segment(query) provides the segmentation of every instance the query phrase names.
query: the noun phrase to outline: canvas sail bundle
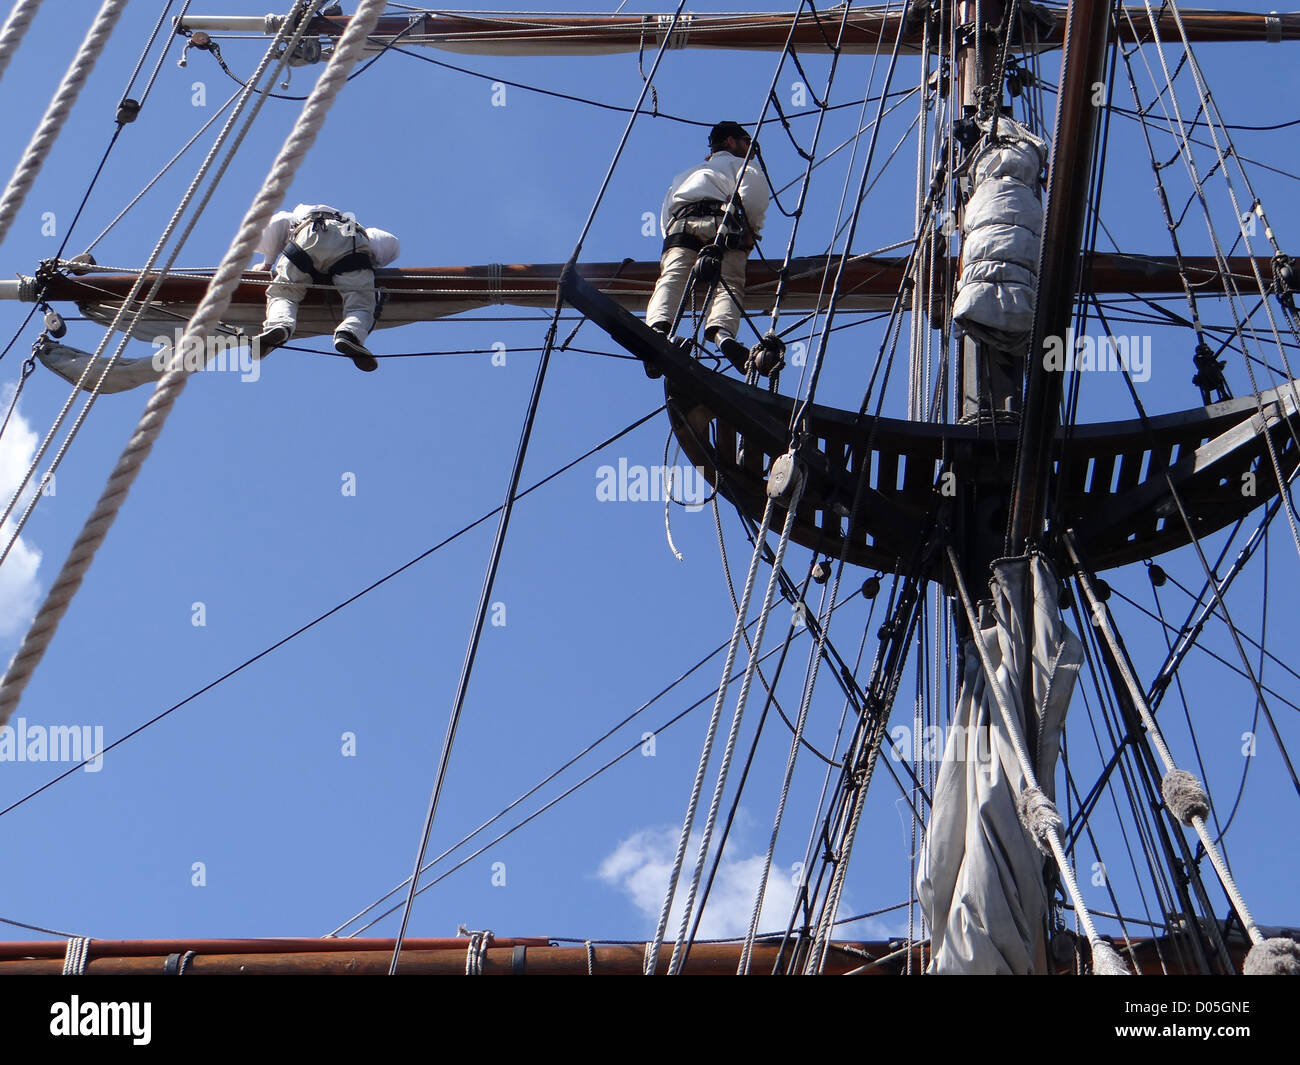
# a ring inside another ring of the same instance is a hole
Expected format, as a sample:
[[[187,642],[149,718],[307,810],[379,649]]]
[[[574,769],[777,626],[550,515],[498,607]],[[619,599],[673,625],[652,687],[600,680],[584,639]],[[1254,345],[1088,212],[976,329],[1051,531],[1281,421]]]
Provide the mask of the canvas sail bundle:
[[[1027,784],[976,648],[968,640],[963,649],[963,679],[951,730],[934,791],[933,813],[922,851],[916,888],[933,938],[931,972],[950,974],[1024,974],[1044,971],[1044,923],[1048,902],[1043,876],[1043,857],[1021,824],[1016,805]],[[1061,622],[1056,578],[1046,561],[1036,556],[1000,560],[993,565],[992,603],[984,607],[981,631],[973,638],[983,640],[996,673],[994,680],[1019,722],[1041,789],[1054,799],[1054,771],[1067,708],[1083,655],[1082,642]]]
[[[1009,353],[1021,354],[1030,340],[1037,292],[1037,274],[1043,218],[1040,175],[1048,160],[1047,144],[1013,119],[999,118],[996,140],[983,146],[972,163],[973,190],[964,215],[961,266],[953,312],[954,321],[967,334]]]

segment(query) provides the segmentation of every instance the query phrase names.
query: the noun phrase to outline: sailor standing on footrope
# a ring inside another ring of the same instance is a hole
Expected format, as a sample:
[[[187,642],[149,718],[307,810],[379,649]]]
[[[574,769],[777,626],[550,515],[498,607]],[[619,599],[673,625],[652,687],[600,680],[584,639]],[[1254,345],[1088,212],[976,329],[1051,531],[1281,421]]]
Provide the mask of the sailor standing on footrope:
[[[651,328],[669,333],[700,251],[714,243],[722,246],[721,273],[708,306],[704,335],[739,369],[745,370],[750,350],[735,338],[741,315],[746,276],[746,259],[762,228],[769,198],[766,180],[757,166],[744,163],[752,139],[739,123],[724,121],[712,127],[709,137],[710,154],[704,162],[675,177],[661,208],[661,229],[665,238],[659,278],[647,308],[646,319]],[[738,204],[732,200],[738,188]]]
[[[333,285],[342,296],[344,317],[334,332],[333,345],[362,371],[373,371],[379,365],[364,343],[374,324],[376,301],[374,270],[395,260],[400,250],[396,236],[376,228],[364,229],[354,220],[328,206],[298,204],[292,212],[278,211],[266,228],[257,249],[273,270],[273,280],[267,291],[267,311],[262,333],[256,338],[258,358],[289,341],[295,330],[298,307],[310,284]]]

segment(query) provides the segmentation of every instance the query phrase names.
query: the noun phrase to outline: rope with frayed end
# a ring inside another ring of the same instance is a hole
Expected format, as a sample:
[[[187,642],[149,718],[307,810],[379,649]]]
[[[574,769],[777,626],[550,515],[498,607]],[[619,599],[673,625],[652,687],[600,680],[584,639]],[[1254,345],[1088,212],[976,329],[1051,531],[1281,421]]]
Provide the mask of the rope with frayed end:
[[[105,0],[59,86],[0,200],[0,243],[4,239],[43,165],[80,92],[94,67],[125,6],[126,0]]]
[[[219,266],[177,349],[190,350],[214,329],[228,305],[267,223],[290,187],[298,169],[321,129],[334,99],[355,64],[366,39],[385,6],[384,0],[362,0],[276,159],[259,194],[250,207],[233,242]],[[54,635],[61,620],[116,517],[188,379],[187,370],[173,366],[160,379],[133,434],[0,685],[0,723],[7,720]]]

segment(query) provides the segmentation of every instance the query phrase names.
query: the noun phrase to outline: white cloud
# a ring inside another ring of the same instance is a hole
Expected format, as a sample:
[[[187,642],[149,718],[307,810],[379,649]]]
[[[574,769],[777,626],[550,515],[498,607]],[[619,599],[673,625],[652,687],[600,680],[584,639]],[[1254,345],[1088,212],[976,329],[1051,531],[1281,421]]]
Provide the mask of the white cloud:
[[[38,601],[39,587],[36,575],[42,557],[41,552],[20,536],[0,568],[0,638],[9,638],[25,630],[35,611]],[[0,509],[5,507],[29,466],[37,445],[37,434],[16,408],[0,440]],[[13,396],[13,389],[9,386],[0,397],[0,411],[7,410]],[[0,530],[0,545],[7,543],[14,526],[12,518]],[[32,490],[30,485],[14,511],[19,514]]]
[[[621,843],[602,863],[597,873],[603,881],[622,890],[652,923],[657,922],[665,896],[680,830],[671,828],[643,829]],[[735,858],[730,852],[724,854],[699,926],[698,939],[741,938],[747,933],[763,864],[763,854]],[[776,866],[769,873],[759,927],[761,933],[785,928],[797,893],[789,873]],[[700,834],[693,833],[685,858],[683,880],[676,893],[668,926],[668,940],[674,939],[680,926],[690,873],[699,849]],[[701,893],[708,874],[707,866],[700,887]]]

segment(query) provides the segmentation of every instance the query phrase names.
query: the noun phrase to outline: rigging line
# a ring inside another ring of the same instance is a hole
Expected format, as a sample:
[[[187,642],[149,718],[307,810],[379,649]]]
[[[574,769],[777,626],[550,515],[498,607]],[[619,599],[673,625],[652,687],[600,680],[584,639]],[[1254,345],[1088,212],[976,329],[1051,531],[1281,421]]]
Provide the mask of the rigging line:
[[[758,650],[761,646],[778,584],[780,571],[791,538],[805,479],[796,471],[786,506],[786,519],[778,541],[754,639],[724,748],[710,805],[702,828],[696,863],[683,908],[683,916],[668,968],[669,975],[680,975],[688,947],[688,931],[725,787],[757,664]],[[746,608],[766,536],[765,528],[755,549],[744,595]],[[778,504],[774,496],[769,496],[765,526]],[[689,815],[684,827],[684,835],[689,837],[690,819]],[[670,906],[673,892],[670,888],[665,907]],[[701,766],[707,766],[707,744],[706,755],[701,757]],[[657,949],[652,955],[652,962],[657,959]]]
[[[724,576],[733,610],[738,612],[739,606],[727,555],[718,502],[719,490],[715,488],[711,499]],[[780,717],[792,735],[799,736],[794,724],[785,713],[779,701],[774,700],[775,677],[770,685],[759,670],[758,675],[761,683],[771,698]],[[800,743],[828,766],[840,768],[841,764],[819,750],[802,737]],[[801,592],[799,602],[803,601]]]
[[[35,368],[36,355],[34,346],[33,353],[22,364],[21,373],[8,409],[0,426],[0,437],[1,439],[17,406],[20,395],[27,380]]]
[[[102,756],[154,724],[319,624],[479,526],[499,512],[500,507],[487,512],[303,625],[129,732],[93,755],[84,759],[0,811],[2,817],[89,763],[93,758]],[[536,482],[516,496],[522,499],[662,413],[666,408],[662,405]]]
[[[59,85],[37,129],[34,133],[0,200],[0,243],[2,243],[44,163],[124,8],[126,0],[104,0],[77,53]]]
[[[1241,779],[1232,807],[1219,835],[1216,839],[1216,843],[1223,839],[1236,816],[1242,801],[1249,771],[1254,761],[1254,757],[1245,757]],[[1267,599],[1269,556],[1266,530],[1263,559],[1263,582],[1264,594],[1261,609],[1261,646],[1264,642],[1267,617]],[[1257,700],[1253,712],[1252,723],[1249,731],[1253,750],[1253,741],[1257,731],[1260,709],[1260,705]],[[1265,664],[1262,646],[1258,670],[1261,683]]]
[[[22,41],[24,35],[40,6],[41,0],[17,0],[0,31],[0,77],[2,77],[13,55]]]
[[[520,479],[562,310],[561,286],[557,286],[556,303],[536,373],[510,476],[470,637],[444,739],[401,923],[389,968],[389,975],[396,975],[403,943],[412,912],[419,873],[432,829],[489,604],[492,588],[500,561]],[[568,261],[568,269],[576,261],[638,117],[634,113],[629,118],[588,216]],[[639,111],[653,82],[686,2],[680,0],[634,107]],[[358,18],[354,15],[349,30]],[[374,25],[372,19],[366,31]]]
[[[1065,545],[1075,566],[1078,580],[1086,595],[1134,706],[1146,727],[1151,741],[1165,766],[1166,777],[1176,771],[1177,767],[1139,688],[1126,652],[1114,629],[1108,612],[1097,598],[1091,579],[1078,558],[1073,536],[1067,531],[1064,538]],[[1211,839],[1203,815],[1198,812],[1190,812],[1185,816],[1170,809],[1171,815],[1191,826],[1200,839],[1225,891],[1254,944],[1261,944],[1264,940],[1219,851]],[[1300,781],[1296,790],[1300,794]]]
[[[1200,780],[1204,781],[1208,794],[1209,784],[1209,777],[1194,726],[1183,682],[1181,673],[1175,673],[1174,678],[1188,731]],[[1209,807],[1219,839],[1224,835],[1213,798],[1210,796]],[[1152,597],[1157,611],[1163,621],[1164,615],[1157,586],[1152,581],[1151,586]],[[1167,645],[1167,655],[1173,651],[1173,643],[1167,628],[1162,628],[1161,633]]]
[[[101,339],[91,359],[87,361],[47,434],[29,464],[27,472],[0,518],[0,527],[12,512],[18,501],[19,495],[31,478],[81,391],[96,362],[124,317],[131,317],[129,325],[82,406],[50,465],[47,473],[56,470],[81,428],[113,367],[130,340],[129,328],[134,327],[158,292],[166,275],[200,218],[248,131],[260,112],[264,99],[255,103],[242,129],[237,132],[229,155],[221,162],[210,186],[200,201],[193,216],[143,301],[132,312],[130,308],[144,284],[145,272],[152,268],[201,185],[230,132],[234,127],[248,99],[247,91],[239,106],[231,115],[200,167],[151,252],[145,268],[136,279],[127,297],[119,306],[112,323]],[[178,378],[163,376],[157,385],[141,421],[150,420],[151,424],[145,435],[151,439],[141,439],[131,450],[144,449],[138,456],[138,462],[142,463],[174,402],[184,384],[167,384],[168,394],[164,394],[164,383],[177,382]],[[23,656],[33,669],[45,651],[40,641],[47,642],[67,606],[47,598],[45,606],[51,610],[43,623],[53,625],[47,635],[41,634]],[[112,519],[107,510],[117,511],[102,496],[97,508],[99,520],[109,519],[101,533],[96,533],[77,547],[90,549],[90,556],[84,559],[87,568]],[[16,524],[12,535],[0,553],[0,565],[4,562],[42,496],[34,493]],[[240,278],[222,279],[216,274],[209,282],[206,299],[195,311],[195,317],[201,311],[208,312],[214,328],[220,313],[213,313],[213,302],[209,297],[218,287],[219,282],[233,290]],[[304,31],[308,18],[305,14],[297,31],[291,31],[287,21],[259,66],[255,80],[259,80],[270,64],[275,44],[293,32],[295,43]],[[114,471],[109,482],[117,481],[122,484],[121,502],[138,472],[137,456],[133,454],[127,466]],[[73,595],[82,577],[74,572],[83,562],[79,557],[69,570],[66,562],[64,576],[69,583],[59,593]],[[0,724],[8,717],[3,701],[10,689],[10,683],[7,677],[0,685]],[[184,345],[199,343],[199,337],[211,330],[206,326],[203,333],[185,337],[185,344],[176,345],[176,352],[188,350]],[[230,304],[228,292],[220,311]],[[25,686],[29,672],[27,677],[21,677],[21,686]],[[235,264],[228,262],[227,269],[233,270]],[[154,411],[160,411],[160,416],[154,419]],[[309,109],[310,105],[304,105],[304,113]]]
[[[1077,825],[1070,846],[1077,844],[1078,836],[1090,822],[1093,807],[1108,790],[1134,874],[1134,880],[1145,910],[1150,915],[1150,907],[1114,789],[1102,790],[1110,773],[1118,764],[1121,783],[1153,889],[1161,912],[1170,915],[1181,912],[1191,928],[1196,926],[1194,908],[1185,891],[1185,878],[1175,888],[1169,881],[1168,869],[1160,861],[1159,852],[1163,851],[1171,869],[1175,860],[1167,836],[1161,827],[1158,848],[1156,840],[1157,826],[1152,825],[1149,808],[1139,801],[1133,778],[1142,771],[1134,752],[1134,743],[1120,719],[1109,677],[1103,677],[1099,662],[1100,653],[1093,627],[1084,620],[1075,596],[1071,608],[1076,630],[1084,635],[1083,642],[1089,675],[1096,691],[1100,716],[1115,755],[1106,758],[1086,687],[1081,689],[1093,738],[1099,757],[1106,761],[1106,769],[1079,804],[1075,817]]]
[[[1182,114],[1165,57],[1149,0],[1146,0],[1146,8],[1152,27],[1152,34],[1170,95],[1174,118],[1178,121],[1181,140],[1180,154],[1202,208],[1202,212],[1219,267],[1224,276],[1225,289],[1237,290],[1227,268],[1227,262],[1212,222],[1210,210],[1192,153],[1186,146],[1188,138],[1184,128]],[[1200,101],[1204,101],[1209,94],[1187,40],[1181,17],[1175,7],[1174,17],[1183,37],[1184,55],[1190,62]],[[1224,178],[1228,194],[1236,213],[1238,229],[1245,239],[1247,251],[1250,252],[1250,242],[1245,230],[1245,223],[1235,191],[1225,165]],[[1283,479],[1271,434],[1264,433],[1271,466],[1279,484]],[[1289,526],[1298,554],[1300,554],[1300,529],[1297,525],[1297,516],[1293,507],[1288,507],[1286,514]],[[1279,331],[1270,306],[1265,301],[1265,310],[1274,338],[1280,346]],[[1251,254],[1253,270],[1261,295],[1267,297],[1268,289]],[[1246,361],[1246,368],[1253,390],[1258,398],[1260,392],[1251,363]],[[1212,128],[1213,148],[1220,163],[1224,163],[1224,155]],[[1235,302],[1230,293],[1228,304],[1238,328],[1243,328],[1237,317]],[[1285,350],[1279,350],[1289,378],[1294,379]],[[1154,73],[1144,54],[1143,59],[1154,84]],[[1262,403],[1257,397],[1260,418],[1264,415]],[[1293,384],[1292,389],[1300,402],[1300,395]],[[1275,240],[1272,245],[1277,248]]]
[[[25,331],[32,318],[36,313],[39,308],[39,304],[34,304],[24,320],[14,335],[2,351],[0,351],[0,361],[6,356]]]
[[[797,615],[792,615],[774,674],[772,685],[767,687],[767,694],[730,808],[717,846],[686,943],[681,962],[683,969],[688,961],[691,948],[698,942],[697,935],[722,859],[758,749],[770,708],[779,705],[775,698],[775,686],[779,681],[797,629]],[[770,858],[758,874],[759,883],[765,882],[770,868]],[[800,733],[796,732],[792,745],[797,750]],[[826,589],[822,590],[822,605],[825,605]],[[805,580],[804,592],[809,583]]]
[[[1217,661],[1226,668],[1249,680],[1251,675],[1198,641],[1190,641],[1188,648],[1195,647]],[[1112,588],[1112,594],[1152,620],[1167,625],[1171,631],[1179,631],[1136,601],[1132,599],[1116,588]],[[1272,687],[1260,683],[1259,689],[1295,711],[1300,712],[1300,705],[1292,701]]]
[[[467,856],[429,882],[416,890],[415,895],[422,894],[555,806],[632,754],[642,748],[644,742],[638,738],[633,744],[538,809]],[[676,714],[653,731],[657,734],[661,734],[707,702],[715,694],[710,691],[690,706]],[[359,935],[399,909],[401,905],[394,905],[356,930],[349,938]],[[774,655],[779,649],[773,648],[764,658]],[[399,888],[409,882],[405,880]]]
[[[977,635],[973,639],[985,676],[985,682],[996,703],[1019,766],[1030,788],[1038,789],[1037,776],[1029,759],[1021,729],[1014,712],[1010,707],[983,639],[979,638],[980,624],[967,592],[957,557],[950,544],[944,546],[971,632]],[[1053,818],[1044,826],[1042,834],[1056,861],[1062,881],[1074,902],[1077,915],[1094,953],[1094,959],[1105,957],[1107,948],[1097,933],[1064,850],[1060,818]]]
[[[725,640],[661,690],[546,777],[427,863],[419,872],[422,876],[488,827],[547,785],[657,702],[727,647]],[[386,901],[411,882],[408,877],[383,896],[330,932],[325,936],[336,937],[346,928]],[[711,698],[715,694],[711,690],[689,709],[694,709],[705,699]],[[360,933],[355,931],[350,937]],[[750,625],[756,624],[756,619]]]
[[[0,723],[8,719],[82,581],[161,430],[189,375],[181,368],[172,368],[160,379],[133,434],[34,621],[0,684]],[[280,202],[321,126],[345,75],[355,62],[365,32],[379,17],[384,0],[362,0],[354,18],[275,161],[263,187],[245,215],[240,228],[182,340],[190,345],[206,334],[225,309],[256,243],[275,206]]]
[[[55,930],[36,925],[0,917],[0,924],[3,924],[24,929],[43,933],[63,939],[67,939],[78,938],[77,934]]]
[[[88,253],[94,249],[103,239],[170,169],[241,95],[243,90],[237,90],[203,125],[179,151],[172,157],[122,210],[84,250]]]
[[[367,71],[372,66],[404,36],[415,28],[417,24],[411,22],[408,26],[392,37],[377,53],[349,75],[347,82],[351,81]],[[247,89],[249,85],[232,72],[225,62],[218,44],[214,41],[207,50],[218,64],[221,70],[236,83]],[[306,100],[309,96],[270,92],[269,88],[265,90],[256,90],[267,98],[300,102]],[[289,48],[284,53],[286,57],[295,49]],[[368,41],[379,42],[379,38],[368,38]],[[320,15],[319,18],[329,21],[328,16]],[[404,51],[399,48],[394,49],[399,52]]]

